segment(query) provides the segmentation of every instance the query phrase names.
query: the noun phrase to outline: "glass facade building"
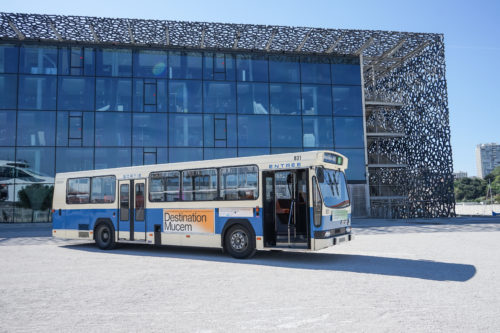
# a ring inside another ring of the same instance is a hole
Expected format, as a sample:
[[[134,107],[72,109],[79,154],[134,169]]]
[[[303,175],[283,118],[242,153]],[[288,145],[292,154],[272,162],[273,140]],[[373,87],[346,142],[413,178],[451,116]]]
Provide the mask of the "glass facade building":
[[[363,107],[359,57],[281,55],[235,52],[207,52],[87,46],[70,46],[24,43],[1,43],[0,51],[0,183],[3,193],[0,203],[0,222],[50,221],[49,199],[55,173],[82,170],[289,152],[323,149],[337,150],[350,158],[348,178],[352,183],[366,183]]]

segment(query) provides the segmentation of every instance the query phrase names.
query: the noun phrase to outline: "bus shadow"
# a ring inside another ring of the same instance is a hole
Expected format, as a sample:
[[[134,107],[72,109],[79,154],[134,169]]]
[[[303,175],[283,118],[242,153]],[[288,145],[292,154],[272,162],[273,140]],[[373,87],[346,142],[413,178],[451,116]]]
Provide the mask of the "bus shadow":
[[[157,248],[149,245],[129,244],[124,244],[112,251],[102,251],[93,244],[75,244],[61,246],[70,249],[75,250],[101,253],[107,255],[119,255],[160,257],[191,260],[198,260],[231,263],[249,265],[256,265],[297,269],[336,271],[404,277],[428,280],[464,282],[473,278],[476,273],[476,269],[474,265],[432,261],[348,254],[265,251],[257,252],[253,259],[239,260],[222,253],[220,249],[164,246]]]

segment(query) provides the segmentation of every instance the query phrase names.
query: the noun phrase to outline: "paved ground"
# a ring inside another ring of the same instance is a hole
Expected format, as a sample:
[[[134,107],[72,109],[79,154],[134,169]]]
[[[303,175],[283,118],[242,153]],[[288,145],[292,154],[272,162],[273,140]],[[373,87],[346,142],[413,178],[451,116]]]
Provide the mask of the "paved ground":
[[[127,245],[109,252],[99,251],[93,244],[51,239],[49,225],[0,225],[0,331],[186,331],[215,332],[242,329],[250,331],[387,331],[392,332],[479,331],[500,332],[500,218],[463,218],[458,219],[405,221],[359,220],[354,222],[357,238],[351,243],[316,253],[261,252],[250,260],[234,260],[216,250],[165,247],[160,249],[145,246]]]

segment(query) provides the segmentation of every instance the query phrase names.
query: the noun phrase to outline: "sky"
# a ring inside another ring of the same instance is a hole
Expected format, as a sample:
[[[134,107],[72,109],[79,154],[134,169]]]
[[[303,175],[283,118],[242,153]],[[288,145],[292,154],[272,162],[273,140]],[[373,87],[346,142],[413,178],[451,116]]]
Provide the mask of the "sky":
[[[11,1],[3,0],[0,9],[3,12],[73,15],[151,19],[297,26],[340,29],[360,29],[436,33],[443,33],[445,38],[446,74],[450,115],[451,139],[453,155],[454,171],[466,171],[469,176],[476,176],[475,148],[477,144],[495,142],[500,143],[500,83],[500,67],[495,63],[500,57],[500,0],[454,0],[421,0],[417,1],[391,0],[359,0],[355,1],[317,0],[214,0],[210,1],[180,0],[165,0],[161,1],[143,0],[106,1],[102,0],[68,1],[35,0]]]

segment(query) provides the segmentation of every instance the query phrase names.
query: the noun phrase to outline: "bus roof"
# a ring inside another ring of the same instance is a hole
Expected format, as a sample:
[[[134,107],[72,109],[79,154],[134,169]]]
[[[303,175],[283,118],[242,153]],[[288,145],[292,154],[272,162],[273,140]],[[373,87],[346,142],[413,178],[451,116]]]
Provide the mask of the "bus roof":
[[[145,178],[152,172],[158,171],[181,170],[246,165],[257,165],[260,170],[296,169],[300,168],[304,168],[315,165],[319,165],[344,171],[347,167],[348,161],[345,156],[333,151],[318,150],[313,151],[290,153],[252,156],[195,161],[158,164],[113,168],[60,173],[56,173],[56,179],[64,179],[77,177],[94,176],[115,175],[120,179]]]

